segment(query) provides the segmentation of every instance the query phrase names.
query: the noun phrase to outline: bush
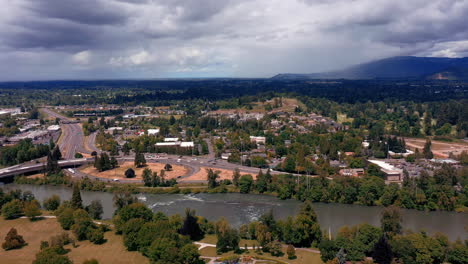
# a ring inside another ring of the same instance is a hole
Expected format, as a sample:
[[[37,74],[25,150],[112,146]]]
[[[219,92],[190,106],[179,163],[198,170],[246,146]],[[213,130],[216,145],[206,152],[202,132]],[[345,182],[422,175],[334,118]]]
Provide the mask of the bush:
[[[25,216],[29,218],[32,222],[33,221],[39,216],[42,215],[42,211],[41,213],[39,202],[36,200],[32,200],[34,201],[26,202],[25,203],[24,208],[24,212]]]
[[[135,171],[131,168],[130,168],[126,170],[125,173],[125,177],[128,178],[134,178],[135,176]]]
[[[54,247],[49,247],[36,254],[36,258],[33,262],[33,264],[73,264],[73,262],[66,256],[60,255],[56,248]]]
[[[73,215],[74,211],[72,208],[65,208],[57,217],[57,219],[61,226],[64,230],[70,230],[70,229],[74,223],[74,219]]]
[[[5,242],[2,244],[2,248],[3,248],[6,250],[8,250],[20,248],[26,245],[26,243],[21,235],[18,234],[16,229],[15,228],[11,228],[9,232],[7,234],[5,238]]]
[[[104,236],[104,232],[103,230],[99,228],[95,228],[89,227],[86,235],[90,241],[91,242],[95,244],[101,244],[105,242]]]
[[[86,210],[89,214],[91,218],[96,219],[101,219],[101,217],[103,213],[103,207],[100,201],[98,200],[93,200],[90,205],[86,207]]]
[[[291,259],[296,259],[295,249],[294,246],[290,245],[288,245],[287,250],[288,259],[293,260]]]
[[[55,210],[60,206],[60,201],[61,203],[60,197],[56,195],[53,195],[47,199],[44,200],[43,204],[45,209],[50,211],[54,211]]]
[[[2,215],[3,215],[5,219],[14,219],[18,217],[20,217],[23,212],[22,207],[22,203],[20,200],[16,199],[5,204],[2,208]]]

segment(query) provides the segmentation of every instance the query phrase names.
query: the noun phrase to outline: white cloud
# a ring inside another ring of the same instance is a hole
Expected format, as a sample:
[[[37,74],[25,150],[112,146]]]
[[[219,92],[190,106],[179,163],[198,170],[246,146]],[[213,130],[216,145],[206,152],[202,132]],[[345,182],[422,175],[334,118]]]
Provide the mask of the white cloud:
[[[89,65],[91,61],[91,57],[92,55],[91,51],[87,50],[76,53],[72,57],[72,59],[74,63],[81,65]]]

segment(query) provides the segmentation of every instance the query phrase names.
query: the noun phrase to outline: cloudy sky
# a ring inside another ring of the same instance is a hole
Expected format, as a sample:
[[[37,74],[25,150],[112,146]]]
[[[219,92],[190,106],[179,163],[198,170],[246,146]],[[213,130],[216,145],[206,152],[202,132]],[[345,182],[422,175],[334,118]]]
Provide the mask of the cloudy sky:
[[[88,79],[119,78],[212,77],[267,77],[284,72],[307,73],[338,69],[357,63],[398,55],[468,57],[468,1],[464,0],[1,0],[2,4],[0,11],[0,80]]]

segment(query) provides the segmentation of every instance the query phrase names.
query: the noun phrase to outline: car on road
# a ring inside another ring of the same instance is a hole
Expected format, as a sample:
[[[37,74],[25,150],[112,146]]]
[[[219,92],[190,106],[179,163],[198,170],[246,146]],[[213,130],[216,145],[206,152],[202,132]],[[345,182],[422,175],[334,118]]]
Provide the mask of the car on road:
[[[116,178],[115,178],[111,181],[117,182],[121,181],[120,180]]]

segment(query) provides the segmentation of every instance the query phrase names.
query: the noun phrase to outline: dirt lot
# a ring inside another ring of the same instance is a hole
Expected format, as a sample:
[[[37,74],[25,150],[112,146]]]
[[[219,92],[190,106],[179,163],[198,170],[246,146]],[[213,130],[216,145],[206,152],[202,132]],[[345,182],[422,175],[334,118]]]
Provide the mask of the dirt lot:
[[[35,258],[36,253],[38,253],[40,248],[40,241],[47,240],[52,236],[64,232],[55,219],[45,219],[33,222],[27,219],[6,220],[0,219],[0,238],[2,241],[11,227],[15,227],[20,235],[22,235],[28,245],[20,249],[5,251],[0,247],[0,263],[5,264],[30,264]],[[122,237],[115,235],[113,231],[105,232],[105,237],[108,241],[101,245],[96,245],[89,242],[90,241],[77,242],[78,247],[74,248],[70,246],[65,247],[72,250],[67,255],[73,262],[78,264],[87,259],[93,258],[97,259],[100,263],[107,263],[118,264],[131,263],[129,264],[149,263],[148,259],[144,257],[138,252],[130,252],[125,249]]]
[[[210,167],[201,167],[199,171],[191,176],[186,178],[183,178],[179,180],[180,182],[189,181],[200,181],[207,180],[207,171]],[[217,180],[222,180],[227,179],[232,180],[233,170],[220,169],[216,168],[211,168],[215,171],[220,171],[220,178]],[[251,174],[254,179],[256,178],[256,174],[247,173],[243,172],[240,172],[241,175]]]
[[[432,151],[436,157],[443,158],[447,158],[450,152],[458,156],[462,151],[468,151],[468,143],[462,142],[448,142],[436,141],[432,140]],[[423,150],[426,140],[419,138],[405,138],[406,145],[412,150],[414,150],[418,147],[421,152]]]
[[[153,172],[155,171],[159,173],[164,168],[165,164],[161,163],[148,163],[146,167],[136,168],[133,166],[133,162],[123,162],[118,168],[106,171],[99,172],[91,165],[81,169],[82,172],[97,177],[113,179],[114,178],[125,178],[124,173],[129,168],[135,169],[136,177],[132,179],[126,179],[129,180],[133,180],[138,181],[143,180],[141,176],[144,169],[147,168],[151,169]],[[186,167],[179,165],[172,165],[172,171],[165,171],[165,178],[168,179],[175,178],[179,176],[182,176],[188,173],[188,169]]]

